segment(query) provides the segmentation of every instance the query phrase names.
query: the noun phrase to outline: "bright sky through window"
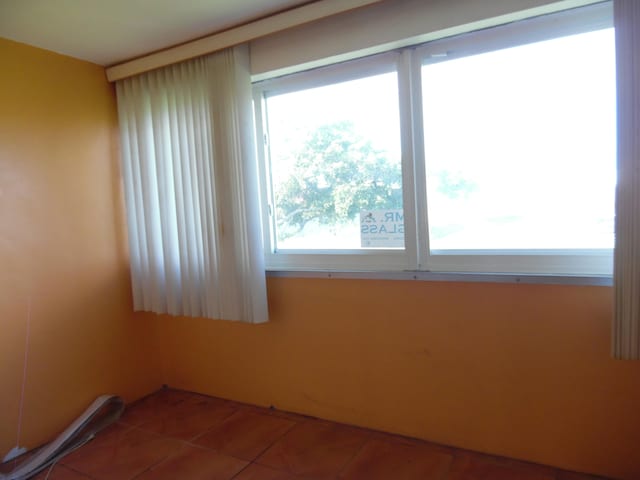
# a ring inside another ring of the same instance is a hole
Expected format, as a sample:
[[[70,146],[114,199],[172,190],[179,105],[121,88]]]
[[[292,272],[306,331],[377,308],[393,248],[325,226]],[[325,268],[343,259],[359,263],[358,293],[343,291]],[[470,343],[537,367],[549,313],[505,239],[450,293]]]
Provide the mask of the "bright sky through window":
[[[615,123],[615,69],[613,28],[545,41],[423,66],[422,71],[423,106],[430,240],[431,249],[548,249],[613,248],[616,128]]]

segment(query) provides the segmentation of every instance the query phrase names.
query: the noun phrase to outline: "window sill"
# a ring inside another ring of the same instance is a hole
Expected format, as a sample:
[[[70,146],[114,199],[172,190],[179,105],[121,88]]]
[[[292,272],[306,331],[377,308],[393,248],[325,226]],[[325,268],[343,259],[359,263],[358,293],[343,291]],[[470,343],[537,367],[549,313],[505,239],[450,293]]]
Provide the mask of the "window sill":
[[[455,272],[402,271],[343,271],[303,270],[299,271],[289,270],[267,270],[267,277],[304,278],[324,278],[378,280],[408,280],[438,282],[469,282],[492,283],[538,284],[561,285],[594,286],[612,286],[613,282],[612,276],[604,275],[573,275],[527,274],[479,273]]]

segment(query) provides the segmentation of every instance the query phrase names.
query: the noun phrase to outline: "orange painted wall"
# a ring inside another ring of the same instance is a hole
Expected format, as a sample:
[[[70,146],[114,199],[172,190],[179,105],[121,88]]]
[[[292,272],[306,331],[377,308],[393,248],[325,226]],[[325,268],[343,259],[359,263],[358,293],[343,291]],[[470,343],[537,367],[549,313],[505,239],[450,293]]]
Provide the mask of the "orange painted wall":
[[[124,238],[117,151],[117,120],[114,95],[101,67],[6,40],[0,38],[0,58],[3,64],[0,79],[0,458],[16,444],[27,329],[27,318],[30,310],[30,333],[22,428],[19,444],[34,447],[50,439],[65,427],[99,394],[111,392],[121,394],[130,401],[160,386],[145,341],[149,328],[143,321],[133,322],[127,259]]]
[[[117,160],[115,100],[101,67],[0,39],[3,72],[0,76],[0,420],[0,456],[16,444],[28,311],[31,318],[21,444],[33,448],[63,428],[99,393],[116,392],[132,400],[166,383],[172,386],[428,439],[447,444],[631,480],[640,478],[640,362],[618,362],[609,358],[611,289],[604,287],[270,278],[268,283],[272,322],[257,326],[217,321],[132,314]]]
[[[268,283],[272,322],[258,326],[200,319],[157,317],[156,340],[162,347],[163,381],[171,386],[312,415],[328,419],[409,435],[455,446],[631,480],[640,478],[640,362],[613,361],[609,355],[612,289],[605,287],[321,279],[270,278]]]

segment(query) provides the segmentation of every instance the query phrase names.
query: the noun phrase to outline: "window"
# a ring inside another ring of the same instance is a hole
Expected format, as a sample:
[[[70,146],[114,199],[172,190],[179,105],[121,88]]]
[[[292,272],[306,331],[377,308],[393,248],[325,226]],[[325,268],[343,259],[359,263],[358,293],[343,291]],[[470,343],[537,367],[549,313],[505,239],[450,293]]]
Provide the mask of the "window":
[[[265,141],[262,162],[267,265],[271,268],[305,269],[414,270],[566,274],[607,274],[611,273],[615,178],[615,49],[609,6],[599,5],[532,19],[381,55],[257,83],[254,90],[259,134]]]
[[[363,211],[392,210],[402,211],[402,190],[400,133],[396,70],[392,70],[295,91],[271,92],[265,96],[265,110],[268,116],[268,133],[271,170],[271,185],[273,190],[274,246],[277,251],[296,249],[354,249],[366,247],[361,243],[360,218]],[[404,236],[400,233],[398,247],[404,246]]]

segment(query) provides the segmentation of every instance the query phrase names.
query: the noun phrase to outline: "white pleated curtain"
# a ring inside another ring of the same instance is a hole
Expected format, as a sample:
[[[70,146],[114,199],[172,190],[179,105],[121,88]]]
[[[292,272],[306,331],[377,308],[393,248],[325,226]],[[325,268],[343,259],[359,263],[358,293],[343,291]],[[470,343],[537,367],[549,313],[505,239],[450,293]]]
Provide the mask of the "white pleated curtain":
[[[133,294],[135,309],[159,313],[260,323],[268,319],[260,217],[248,50],[247,46],[239,46],[227,50],[119,81],[116,85],[119,116]]]
[[[614,270],[614,286],[615,308],[612,337],[612,349],[614,357],[620,359],[640,359],[640,0],[614,0],[614,18],[616,42],[617,83],[618,159],[617,166],[618,172],[616,206],[616,236]]]

